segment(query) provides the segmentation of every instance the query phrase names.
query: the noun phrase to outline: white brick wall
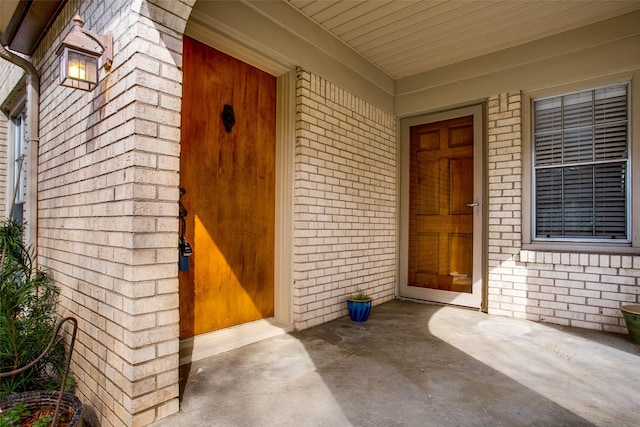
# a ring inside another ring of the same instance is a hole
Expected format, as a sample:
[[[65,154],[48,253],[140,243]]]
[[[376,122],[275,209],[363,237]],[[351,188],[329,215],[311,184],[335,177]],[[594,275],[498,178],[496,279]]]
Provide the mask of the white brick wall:
[[[615,332],[627,333],[619,309],[621,305],[640,302],[640,256],[578,253],[556,253],[522,250],[519,255],[523,266],[528,272],[528,292],[525,310],[529,319],[564,325]]]
[[[294,220],[294,321],[296,329],[302,329],[325,322],[346,314],[345,298],[357,288],[367,291],[377,304],[390,300],[394,297],[396,269],[397,138],[395,117],[356,97],[333,84],[303,69],[297,69],[297,89]]]
[[[488,231],[489,236],[488,253],[488,313],[577,327],[615,332],[627,333],[619,308],[623,304],[640,302],[640,256],[582,253],[551,252],[522,250],[521,227],[522,177],[521,154],[522,150],[521,129],[522,114],[520,93],[512,92],[490,97],[488,105]]]

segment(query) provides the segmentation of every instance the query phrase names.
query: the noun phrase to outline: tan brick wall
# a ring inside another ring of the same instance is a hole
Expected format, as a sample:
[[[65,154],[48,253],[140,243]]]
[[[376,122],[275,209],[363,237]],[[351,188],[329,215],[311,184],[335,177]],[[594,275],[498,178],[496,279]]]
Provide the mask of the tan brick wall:
[[[357,288],[367,291],[375,300],[374,305],[394,298],[396,273],[397,177],[397,142],[395,117],[362,100],[320,77],[302,69],[297,70],[297,88],[294,224],[294,321],[296,329],[304,329],[346,314],[345,297]]]
[[[491,97],[488,102],[488,270],[488,310],[490,314],[502,315],[582,328],[627,333],[618,307],[625,303],[636,303],[640,301],[640,257],[604,254],[533,251],[522,249],[522,156],[522,119],[521,96],[517,91]]]
[[[35,54],[34,59],[42,77],[39,191],[39,258],[61,288],[61,310],[78,318],[80,328],[73,365],[78,384],[77,393],[86,406],[89,423],[104,426],[142,426],[178,411],[178,325],[177,230],[180,135],[182,33],[193,2],[156,2],[122,0],[109,2],[71,0],[65,7]],[[55,50],[70,28],[71,17],[77,13],[85,19],[85,27],[100,33],[111,31],[114,36],[114,63],[111,72],[101,71],[101,82],[91,93],[59,87]]]

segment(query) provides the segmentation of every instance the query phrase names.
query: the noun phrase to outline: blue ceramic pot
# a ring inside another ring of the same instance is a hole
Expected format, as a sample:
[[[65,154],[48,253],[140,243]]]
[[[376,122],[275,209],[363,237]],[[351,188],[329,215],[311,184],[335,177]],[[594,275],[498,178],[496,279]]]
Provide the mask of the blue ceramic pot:
[[[352,321],[359,322],[363,322],[367,320],[371,310],[372,304],[372,300],[357,300],[347,299],[347,305],[349,314]]]

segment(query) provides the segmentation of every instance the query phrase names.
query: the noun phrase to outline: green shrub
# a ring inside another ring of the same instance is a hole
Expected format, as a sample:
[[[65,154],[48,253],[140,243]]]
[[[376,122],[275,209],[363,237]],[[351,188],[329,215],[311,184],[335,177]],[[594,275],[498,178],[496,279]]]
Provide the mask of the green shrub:
[[[59,291],[49,276],[34,265],[33,258],[23,240],[24,227],[13,220],[5,220],[0,230],[0,372],[9,372],[26,365],[37,358],[46,348],[55,332],[57,319],[56,312],[56,304]],[[22,373],[9,377],[0,377],[0,398],[12,393],[43,389],[54,390],[59,389],[65,362],[65,348],[63,338],[58,335],[53,346],[43,359],[32,368]]]

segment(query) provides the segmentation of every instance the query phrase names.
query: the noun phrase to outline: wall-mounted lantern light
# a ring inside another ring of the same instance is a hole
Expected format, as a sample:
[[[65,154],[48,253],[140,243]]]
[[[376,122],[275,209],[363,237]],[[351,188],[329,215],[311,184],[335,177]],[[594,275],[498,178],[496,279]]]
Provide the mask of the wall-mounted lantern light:
[[[102,64],[107,72],[111,68],[113,57],[113,43],[112,34],[100,35],[83,28],[84,22],[77,14],[73,19],[73,28],[64,40],[58,50],[60,69],[60,85],[90,91],[94,89],[98,82],[98,72],[100,65],[99,59],[102,59]]]

